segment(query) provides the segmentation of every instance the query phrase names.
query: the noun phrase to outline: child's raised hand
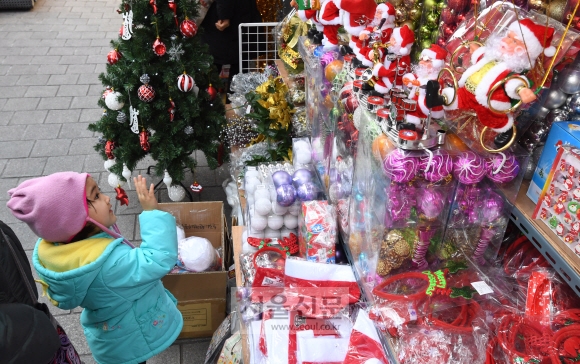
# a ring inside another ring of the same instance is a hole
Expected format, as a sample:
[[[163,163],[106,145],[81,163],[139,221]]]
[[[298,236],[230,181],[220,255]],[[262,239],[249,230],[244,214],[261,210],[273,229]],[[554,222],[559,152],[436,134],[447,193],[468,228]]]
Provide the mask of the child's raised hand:
[[[149,189],[147,189],[146,179],[140,175],[134,179],[133,177],[137,195],[144,211],[149,211],[154,210],[158,208],[158,202],[155,196],[154,191],[154,186],[155,185],[151,184]]]

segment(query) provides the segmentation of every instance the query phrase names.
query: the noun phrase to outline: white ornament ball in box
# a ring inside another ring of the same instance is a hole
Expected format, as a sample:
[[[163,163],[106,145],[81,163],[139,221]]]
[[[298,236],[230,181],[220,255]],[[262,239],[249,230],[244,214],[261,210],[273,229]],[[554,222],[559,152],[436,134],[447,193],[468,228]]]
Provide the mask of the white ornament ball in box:
[[[281,237],[280,230],[275,230],[270,228],[266,228],[264,232],[265,238],[276,239],[280,239]]]
[[[104,167],[108,172],[112,166],[113,167],[116,163],[116,160],[114,159],[107,159],[104,163]]]
[[[293,229],[297,228],[298,224],[298,217],[291,214],[288,214],[284,216],[284,226],[289,229]]]
[[[272,201],[271,195],[269,191],[264,185],[261,185],[257,187],[254,193],[254,198],[256,201],[261,198],[264,198],[269,200]]]
[[[296,140],[293,144],[293,153],[304,151],[310,152],[311,150],[311,148],[310,143],[305,140]]]
[[[297,236],[297,230],[295,229],[289,229],[285,227],[284,226],[281,230],[281,237],[284,238],[288,238],[292,232],[294,234]]]
[[[110,109],[115,111],[119,110],[123,108],[124,104],[123,102],[119,101],[119,97],[122,97],[122,94],[118,92],[111,92],[106,96],[105,101],[106,106]]]
[[[255,191],[257,186],[261,183],[259,179],[255,178],[251,178],[245,180],[244,188],[247,196],[252,195],[253,195]]]
[[[299,152],[295,154],[296,162],[300,164],[310,164],[312,160],[311,156],[311,152],[299,151]]]
[[[258,238],[262,239],[265,238],[265,231],[262,231],[254,230],[252,227],[248,233],[248,237]]]
[[[255,198],[254,200],[253,196],[248,196],[246,199],[246,204],[249,206],[254,206]]]
[[[247,241],[248,235],[248,231],[246,230],[244,230],[242,234],[242,252],[245,253],[253,253],[257,251],[258,250],[257,248],[250,245]]]
[[[277,215],[284,215],[287,213],[288,209],[288,207],[283,206],[279,205],[275,200],[272,203],[272,212]]]
[[[256,214],[252,216],[251,215],[250,224],[250,225],[254,231],[261,231],[265,229],[268,225],[268,219],[267,217]]]
[[[271,202],[269,199],[264,197],[261,197],[256,199],[254,205],[255,209],[255,213],[263,216],[267,216],[271,211]]]
[[[297,202],[288,207],[288,213],[289,213],[294,216],[298,216],[300,213],[301,204],[298,200]]]
[[[245,174],[244,177],[247,181],[248,178],[253,178],[251,177],[258,179],[260,178],[260,173],[258,170],[254,169],[248,169]]]
[[[178,260],[182,263],[184,268],[193,272],[201,272],[211,270],[216,270],[218,267],[218,253],[209,240],[201,237],[191,236],[178,242]]]
[[[177,225],[176,227],[177,233],[177,240],[178,242],[186,238],[185,232],[182,226],[181,225]]]
[[[269,215],[267,219],[268,227],[272,229],[277,230],[281,229],[284,223],[284,219],[282,216],[274,215]]]

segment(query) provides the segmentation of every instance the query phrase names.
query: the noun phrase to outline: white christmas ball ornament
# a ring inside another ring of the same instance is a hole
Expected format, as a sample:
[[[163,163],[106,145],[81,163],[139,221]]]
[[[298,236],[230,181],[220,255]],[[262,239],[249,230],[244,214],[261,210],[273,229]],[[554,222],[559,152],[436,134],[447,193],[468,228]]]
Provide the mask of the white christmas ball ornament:
[[[252,227],[248,233],[248,237],[261,238],[265,238],[265,231],[262,231],[254,230]]]
[[[267,199],[270,201],[272,200],[270,194],[269,190],[263,185],[259,185],[256,189],[253,195],[256,201],[262,198]]]
[[[272,212],[277,215],[284,215],[287,213],[288,209],[288,207],[282,206],[277,203],[275,199],[272,203]]]
[[[271,211],[271,201],[267,198],[261,197],[257,199],[256,199],[254,204],[256,213],[263,216],[267,216]]]
[[[249,178],[253,177],[257,179],[259,179],[260,175],[259,171],[255,169],[248,169],[245,174],[245,178],[246,180]]]
[[[163,183],[167,186],[168,190],[169,189],[172,183],[172,179],[167,170],[165,170],[164,173]]]
[[[190,271],[197,272],[201,272],[216,269],[218,258],[217,252],[208,239],[193,236],[183,240],[178,243],[179,259],[185,268]]]
[[[182,226],[178,225],[176,226],[177,234],[177,241],[180,242],[182,240],[186,238],[185,233],[185,232]]]
[[[123,164],[123,168],[122,175],[128,183],[130,189],[131,172],[126,165],[127,164]]]
[[[108,175],[108,182],[110,186],[114,188],[121,187],[126,183],[120,179],[116,174],[112,173]]]
[[[288,238],[292,232],[294,234],[297,236],[297,230],[295,229],[289,229],[285,227],[284,226],[281,230],[281,237],[284,238]]]
[[[291,214],[289,214],[284,216],[284,226],[289,229],[295,229],[298,225],[298,218],[295,216]]]
[[[119,101],[119,97],[123,96],[122,95],[121,93],[117,92],[111,92],[106,96],[105,101],[106,106],[110,109],[115,111],[119,110],[123,108],[124,104],[123,102]]]
[[[311,151],[305,152],[307,151],[298,151],[295,155],[296,159],[296,162],[300,164],[310,164],[312,159],[311,156]]]
[[[265,238],[276,239],[280,239],[281,237],[280,231],[279,230],[275,230],[270,228],[266,228],[264,232]]]
[[[171,186],[168,190],[168,193],[169,197],[172,201],[177,202],[182,201],[185,196],[185,191],[183,187],[179,185],[173,185],[175,186]]]
[[[300,202],[297,202],[288,207],[288,211],[290,214],[294,216],[298,216],[300,212],[301,205]]]
[[[246,198],[246,204],[249,206],[254,206],[255,200],[252,195],[251,197],[251,195]]]
[[[272,229],[277,230],[281,229],[284,223],[284,219],[282,216],[274,215],[269,215],[267,219],[268,227]]]
[[[114,166],[116,164],[116,160],[114,159],[107,159],[104,163],[104,168],[108,171],[110,171],[110,168]]]
[[[268,219],[267,217],[256,214],[251,217],[250,221],[250,225],[254,231],[260,231],[264,230],[267,227],[268,223]]]

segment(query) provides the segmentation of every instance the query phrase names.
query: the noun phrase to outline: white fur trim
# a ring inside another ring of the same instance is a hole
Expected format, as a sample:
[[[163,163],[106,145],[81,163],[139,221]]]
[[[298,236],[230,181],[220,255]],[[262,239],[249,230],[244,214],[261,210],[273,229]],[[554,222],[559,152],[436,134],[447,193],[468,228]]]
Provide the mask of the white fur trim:
[[[494,100],[490,100],[490,103],[493,108],[500,111],[507,110],[511,107],[511,103],[510,102],[506,102]]]
[[[544,55],[547,57],[552,57],[554,56],[556,52],[556,48],[554,46],[550,46],[544,49]]]
[[[432,63],[433,67],[438,68],[443,68],[445,64],[445,61],[443,60],[432,60]]]
[[[327,39],[323,39],[322,44],[323,42],[323,50],[326,51],[333,51],[338,49],[338,46],[339,45],[330,43]]]
[[[498,63],[487,72],[482,78],[477,87],[475,91],[475,95],[476,99],[480,105],[487,107],[487,101],[489,92],[496,82],[497,79],[504,73],[507,77],[508,70],[505,63]],[[485,62],[484,60],[480,62]]]
[[[429,49],[425,49],[421,52],[420,56],[420,59],[424,58],[422,57],[427,57],[432,60],[435,60],[436,58],[436,53],[432,51]]]
[[[373,322],[369,317],[366,311],[362,310],[359,310],[355,323],[352,329],[354,331],[358,331],[377,343],[380,343],[380,340],[376,330]]]
[[[471,60],[472,64],[473,64],[477,63],[484,54],[487,47],[483,46],[481,47],[480,47],[475,51],[473,52],[471,56]]]
[[[340,9],[342,9],[341,6],[341,0],[330,0],[334,2],[336,6]]]
[[[538,39],[530,29],[523,25],[520,25],[518,21],[513,21],[508,28],[508,30],[515,32],[521,40],[523,40],[527,49],[529,55],[533,63],[535,63],[536,58],[543,52],[543,47]]]
[[[520,98],[519,94],[516,93],[516,89],[521,86],[528,87],[529,87],[529,82],[526,77],[522,75],[521,77],[527,81],[525,83],[518,79],[511,79],[507,82],[506,82],[504,86],[506,93],[510,98],[514,99],[519,100]]]
[[[511,114],[507,114],[508,121],[507,121],[506,125],[500,128],[494,129],[491,130],[501,133],[505,132],[512,128],[514,122],[513,115]]]
[[[374,87],[375,91],[379,92],[380,93],[385,94],[389,92],[390,88],[388,88],[384,85],[380,84],[381,81],[376,81]]]
[[[399,52],[400,54],[404,56],[404,55],[408,55],[410,51],[410,47],[406,48],[408,47],[401,47],[400,51]]]
[[[360,59],[360,60],[362,64],[363,65],[370,68],[371,67],[373,67],[373,62],[365,58],[364,59]]]
[[[385,67],[381,64],[377,64],[375,65],[374,65],[372,74],[373,74],[374,77],[379,77],[379,73],[381,69],[381,68]]]
[[[442,95],[446,97],[448,101],[449,100],[452,100],[455,93],[455,92],[454,88],[450,87],[449,88],[445,88],[441,91]],[[449,106],[445,105],[443,106],[445,110],[456,110],[458,107],[458,98],[455,98],[455,101],[450,105]]]
[[[435,108],[431,109],[431,114],[432,118],[438,119],[442,119],[444,116],[444,111],[442,107],[438,107],[441,109],[439,110],[435,110]]]
[[[407,114],[406,117],[406,121],[407,123],[411,123],[417,126],[421,126],[422,122],[420,118],[414,115]]]
[[[297,10],[297,14],[301,21],[302,20],[304,22],[308,21],[309,19],[306,17],[305,10]]]
[[[359,36],[364,34],[368,35],[372,32],[366,29],[368,29],[368,26],[365,30],[361,31],[361,34],[360,32]]]
[[[337,25],[342,24],[341,10],[340,9],[338,13],[334,18],[327,20],[323,19],[323,16],[326,10],[327,5],[333,1],[326,1],[322,3],[321,8],[319,11],[319,17],[318,15],[321,24],[326,25]]]
[[[425,93],[420,93],[417,99],[417,106],[424,115],[427,116],[429,112],[429,110],[426,105],[425,98]]]

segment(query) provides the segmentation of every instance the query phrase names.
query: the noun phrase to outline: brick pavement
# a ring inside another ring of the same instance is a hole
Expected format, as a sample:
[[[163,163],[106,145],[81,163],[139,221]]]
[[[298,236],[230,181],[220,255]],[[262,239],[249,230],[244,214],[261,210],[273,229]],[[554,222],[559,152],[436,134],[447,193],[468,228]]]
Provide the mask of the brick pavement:
[[[104,90],[97,76],[105,70],[106,56],[110,49],[109,41],[117,36],[123,18],[116,12],[119,0],[38,0],[31,11],[0,11],[0,219],[7,223],[18,235],[30,259],[36,237],[25,224],[15,219],[5,206],[8,196],[6,191],[26,179],[66,170],[91,173],[105,192],[111,192],[102,161],[92,148],[98,137],[86,129],[88,124],[99,119],[102,112],[96,102]],[[195,177],[204,187],[203,192],[193,197],[197,201],[224,201],[226,210],[230,212],[221,184],[228,176],[227,165],[211,172],[201,152],[196,152],[198,163]],[[153,364],[202,363],[209,339],[182,340],[147,362]],[[94,363],[79,323],[80,309],[64,311],[50,305],[53,313],[66,330],[85,363]],[[140,243],[140,238],[137,215],[141,212],[134,204],[129,208],[117,205],[114,210],[119,217],[118,225],[126,237]],[[138,164],[138,170],[143,174],[151,161],[145,160]],[[159,192],[160,201],[169,202],[165,189]],[[137,199],[133,191],[127,191],[130,199]],[[194,178],[189,174],[184,182],[191,183]],[[153,178],[154,184],[160,179]]]

